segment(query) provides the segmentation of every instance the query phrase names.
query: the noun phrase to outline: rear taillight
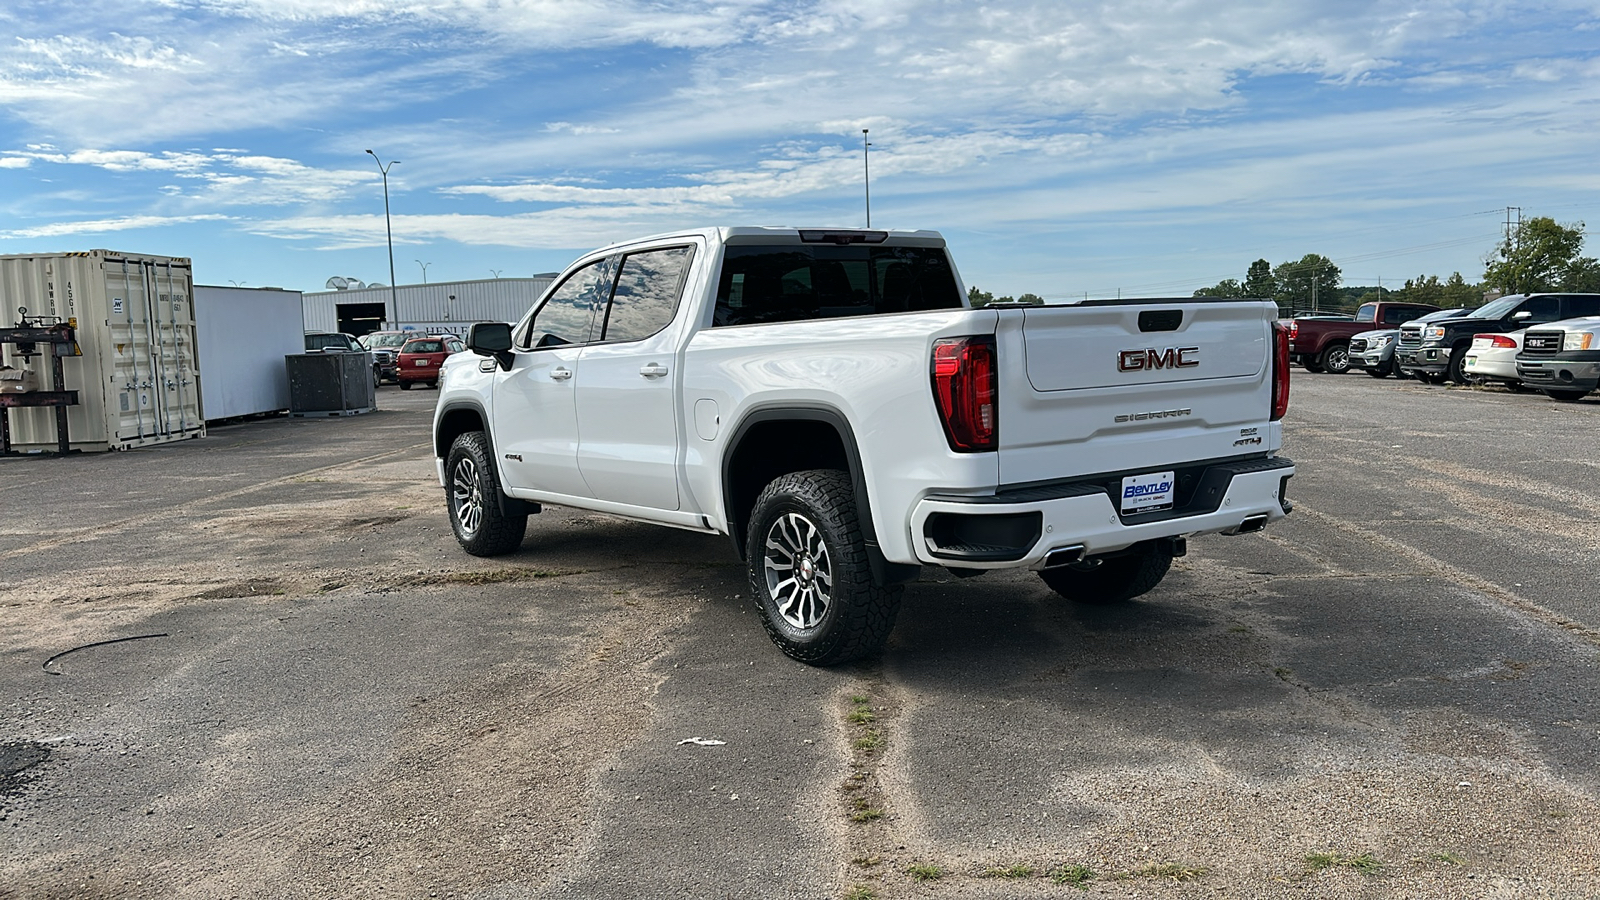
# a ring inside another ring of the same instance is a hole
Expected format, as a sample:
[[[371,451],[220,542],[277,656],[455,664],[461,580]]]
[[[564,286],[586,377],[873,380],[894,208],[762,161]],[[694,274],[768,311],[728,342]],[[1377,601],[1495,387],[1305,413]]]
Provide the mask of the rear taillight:
[[[1292,340],[1297,337],[1298,329],[1298,322],[1292,320],[1287,327],[1288,340]]]
[[[1517,349],[1518,347],[1516,340],[1502,335],[1497,334],[1489,336],[1491,340],[1490,346],[1494,348],[1511,349]]]
[[[1283,418],[1288,409],[1290,388],[1289,341],[1293,326],[1286,328],[1278,323],[1273,323],[1272,405],[1270,419],[1275,421]]]
[[[991,335],[936,340],[932,354],[932,377],[935,400],[950,447],[956,452],[978,452],[995,450],[997,446],[997,419],[998,381],[995,340]]]

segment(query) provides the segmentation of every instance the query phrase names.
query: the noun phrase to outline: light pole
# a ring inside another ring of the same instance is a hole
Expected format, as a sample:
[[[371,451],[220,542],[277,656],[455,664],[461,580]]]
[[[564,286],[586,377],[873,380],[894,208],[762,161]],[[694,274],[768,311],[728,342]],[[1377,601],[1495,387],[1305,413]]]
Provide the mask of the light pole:
[[[863,153],[865,200],[866,212],[866,227],[871,228],[870,209],[870,175],[869,156],[871,143],[866,139],[869,131],[865,127],[862,131],[863,137]]]
[[[427,284],[427,267],[431,265],[431,262],[425,263],[418,258],[416,261],[422,270],[423,284]]]
[[[390,321],[394,327],[398,327],[398,304],[395,283],[395,278],[389,198],[387,187],[387,173],[392,166],[400,162],[392,159],[386,166],[370,148],[364,151],[372,156],[379,167],[383,182],[386,228],[389,260],[391,300]]]

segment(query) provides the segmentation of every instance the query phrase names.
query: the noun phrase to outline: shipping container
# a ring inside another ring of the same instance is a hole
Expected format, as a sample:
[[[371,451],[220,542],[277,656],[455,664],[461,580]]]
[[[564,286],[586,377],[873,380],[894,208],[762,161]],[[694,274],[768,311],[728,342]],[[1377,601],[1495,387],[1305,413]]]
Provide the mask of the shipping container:
[[[200,364],[202,411],[207,421],[286,411],[291,406],[285,356],[305,351],[301,292],[281,289],[196,285],[194,289],[198,355]]]
[[[190,259],[96,250],[79,253],[0,255],[0,327],[20,327],[23,315],[75,323],[80,354],[64,359],[65,389],[79,391],[79,405],[67,407],[70,447],[85,451],[125,449],[205,436],[193,303],[192,270]],[[56,422],[51,409],[14,409],[10,411],[13,446],[20,451],[56,449]],[[25,362],[13,346],[5,346],[6,362],[17,367]],[[31,366],[48,366],[46,358],[33,357]],[[39,381],[47,383],[51,374],[43,370]]]
[[[311,331],[343,332],[358,336],[377,330],[415,330],[427,333],[453,333],[464,336],[468,327],[475,322],[517,322],[533,305],[554,280],[554,275],[396,286],[366,287],[304,294],[304,329]]]

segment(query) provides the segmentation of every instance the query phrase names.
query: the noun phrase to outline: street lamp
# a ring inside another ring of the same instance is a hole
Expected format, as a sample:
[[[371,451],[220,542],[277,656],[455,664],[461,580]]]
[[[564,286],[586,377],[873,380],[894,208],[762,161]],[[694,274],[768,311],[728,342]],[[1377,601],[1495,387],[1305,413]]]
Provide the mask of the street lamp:
[[[390,274],[391,306],[391,323],[398,328],[398,304],[395,283],[395,278],[389,198],[387,187],[387,173],[392,166],[400,162],[392,159],[386,166],[370,148],[364,151],[372,156],[379,167],[383,182],[386,228]]]
[[[864,179],[866,214],[866,227],[871,228],[870,209],[870,178],[869,155],[871,144],[867,141],[868,129],[863,128],[863,151]]]
[[[415,260],[422,269],[423,283],[427,285],[427,267],[431,265],[431,262],[425,263],[419,259]]]

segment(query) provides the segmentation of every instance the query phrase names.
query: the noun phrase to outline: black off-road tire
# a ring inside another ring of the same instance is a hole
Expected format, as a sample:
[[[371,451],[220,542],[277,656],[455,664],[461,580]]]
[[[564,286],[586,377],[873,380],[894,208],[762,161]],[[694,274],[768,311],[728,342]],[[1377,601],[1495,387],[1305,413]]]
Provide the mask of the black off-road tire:
[[[807,470],[781,475],[766,486],[754,504],[747,533],[746,556],[752,598],[768,635],[785,655],[814,666],[836,665],[878,655],[893,629],[904,587],[875,585],[859,520],[854,490],[847,474],[838,470]]]
[[[1582,390],[1573,390],[1543,389],[1543,393],[1548,397],[1553,400],[1561,402],[1577,402],[1587,395],[1590,391]]]
[[[1396,372],[1396,367],[1392,359],[1387,361],[1382,362],[1375,368],[1366,370],[1369,375],[1376,378],[1384,378]]]
[[[454,439],[446,458],[445,471],[447,485],[445,489],[449,520],[458,543],[470,554],[482,557],[502,555],[517,550],[526,532],[527,515],[504,515],[500,503],[501,490],[487,439],[483,432],[467,432]]]
[[[1305,369],[1309,372],[1316,373],[1322,373],[1324,370],[1319,360],[1314,360],[1307,358],[1302,364]]]
[[[1039,575],[1046,585],[1067,600],[1087,604],[1106,605],[1124,602],[1147,593],[1161,582],[1169,570],[1173,557],[1170,545],[1164,542],[1139,545],[1128,555],[1095,560],[1041,571]]]
[[[1319,354],[1316,361],[1318,369],[1328,374],[1341,375],[1347,372],[1350,368],[1348,352],[1348,345],[1343,343],[1335,343],[1327,346]]]

